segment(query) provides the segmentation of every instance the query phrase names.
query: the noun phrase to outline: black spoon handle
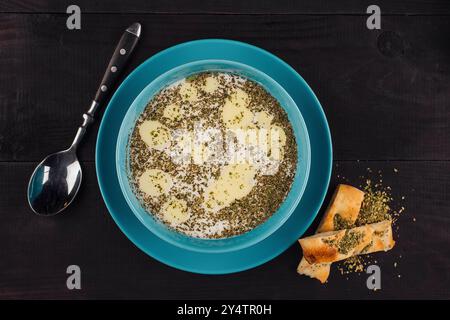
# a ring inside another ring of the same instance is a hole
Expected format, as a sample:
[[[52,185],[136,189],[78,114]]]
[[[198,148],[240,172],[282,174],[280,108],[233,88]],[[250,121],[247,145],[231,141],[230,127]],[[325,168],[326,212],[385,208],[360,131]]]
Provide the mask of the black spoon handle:
[[[105,101],[108,95],[112,90],[118,81],[120,73],[124,70],[125,66],[129,59],[139,39],[141,32],[141,26],[139,23],[135,23],[128,27],[123,34],[117,46],[109,63],[99,87],[89,109],[83,116],[84,121],[78,130],[74,140],[70,148],[72,149],[76,149],[81,141],[86,131],[86,129],[94,120],[94,115],[99,105],[102,105]]]
[[[120,74],[123,70],[131,55],[139,39],[141,31],[141,26],[139,23],[135,23],[125,30],[115,50],[95,96],[94,100],[100,105],[103,103],[108,94],[113,88],[115,86]]]

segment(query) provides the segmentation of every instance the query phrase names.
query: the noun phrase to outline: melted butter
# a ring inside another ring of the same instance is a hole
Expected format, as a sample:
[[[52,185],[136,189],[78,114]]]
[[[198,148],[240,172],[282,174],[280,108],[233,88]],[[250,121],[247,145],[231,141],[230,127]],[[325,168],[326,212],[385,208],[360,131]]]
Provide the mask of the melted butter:
[[[269,142],[271,157],[276,160],[281,160],[283,157],[283,149],[286,144],[286,135],[284,131],[281,127],[277,125],[272,125],[270,131],[270,138]]]
[[[161,195],[169,192],[173,184],[171,176],[167,173],[159,169],[147,169],[140,177],[138,182],[138,186],[141,191],[148,196],[155,197],[155,198]]]
[[[139,125],[139,133],[141,138],[149,147],[160,150],[164,149],[168,144],[170,140],[170,131],[168,128],[158,121],[152,120],[148,120]]]
[[[181,119],[180,106],[176,104],[168,104],[164,109],[163,113],[163,117],[168,119],[172,121],[178,121]]]
[[[202,88],[205,92],[210,94],[214,92],[218,89],[220,85],[218,80],[214,77],[210,76],[205,79],[205,83]]]
[[[189,219],[190,215],[188,209],[186,200],[176,198],[172,196],[172,197],[167,200],[162,206],[161,211],[163,215],[163,219],[171,225],[174,226],[185,222]]]
[[[224,166],[221,170],[220,175],[217,180],[214,180],[209,184],[204,193],[204,200],[203,207],[208,211],[216,212],[230,205],[236,200],[240,199],[248,195],[254,186],[255,182],[256,169],[252,165],[245,163],[241,163],[237,164],[232,164]]]
[[[274,117],[267,112],[265,111],[261,111],[256,113],[255,114],[254,119],[259,128],[262,128],[269,129],[272,121]]]
[[[179,92],[183,100],[193,103],[199,100],[199,94],[197,89],[194,85],[189,82],[183,82],[180,87]]]
[[[249,97],[244,91],[240,89],[236,89],[225,102],[222,112],[222,120],[226,127],[229,128],[235,129],[239,128],[243,129],[247,128],[252,125],[253,120],[254,116],[252,112],[247,108],[249,101]]]

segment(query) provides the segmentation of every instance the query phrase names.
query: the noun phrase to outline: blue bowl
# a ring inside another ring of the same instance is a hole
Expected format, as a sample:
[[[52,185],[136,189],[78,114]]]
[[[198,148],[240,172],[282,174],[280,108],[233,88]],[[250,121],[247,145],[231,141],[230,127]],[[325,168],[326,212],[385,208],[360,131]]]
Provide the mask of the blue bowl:
[[[219,253],[236,251],[253,245],[265,239],[277,230],[290,216],[298,204],[305,189],[309,175],[311,154],[309,137],[305,123],[297,105],[285,90],[275,81],[263,72],[244,64],[226,60],[200,60],[181,65],[164,73],[155,79],[143,89],[130,106],[122,122],[118,136],[116,147],[116,167],[121,190],[131,210],[144,226],[160,238],[169,243],[184,249],[199,252]],[[137,120],[153,96],[169,85],[191,75],[206,71],[230,72],[241,75],[262,85],[273,97],[277,99],[286,112],[292,125],[297,144],[297,163],[296,172],[291,189],[286,198],[279,208],[267,221],[246,233],[228,238],[216,239],[203,239],[191,237],[178,232],[168,227],[143,207],[133,191],[129,178],[130,174],[128,157],[129,140]]]

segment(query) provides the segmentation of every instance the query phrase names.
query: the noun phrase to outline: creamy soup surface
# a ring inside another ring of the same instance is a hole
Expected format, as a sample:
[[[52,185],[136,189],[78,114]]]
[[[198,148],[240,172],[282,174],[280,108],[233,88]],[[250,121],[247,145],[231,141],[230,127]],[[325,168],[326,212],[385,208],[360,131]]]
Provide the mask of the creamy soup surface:
[[[129,175],[134,192],[147,211],[168,226],[179,232],[193,237],[218,239],[234,236],[250,231],[274,214],[289,192],[294,178],[297,162],[297,146],[291,125],[283,108],[262,86],[237,74],[217,72],[204,72],[189,77],[167,87],[154,96],[136,122],[129,144]]]

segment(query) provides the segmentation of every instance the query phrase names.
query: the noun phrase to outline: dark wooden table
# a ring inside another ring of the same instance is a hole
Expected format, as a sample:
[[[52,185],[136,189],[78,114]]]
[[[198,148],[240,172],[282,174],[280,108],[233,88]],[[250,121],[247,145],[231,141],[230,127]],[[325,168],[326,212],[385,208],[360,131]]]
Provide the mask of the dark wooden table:
[[[288,0],[214,1],[97,1],[79,0],[75,2],[82,10],[82,30],[68,30],[66,9],[73,1],[39,0],[4,0],[0,4],[0,298],[151,298],[155,299],[232,298],[277,299],[354,298],[371,299],[394,298],[450,298],[450,40],[450,4],[449,0],[409,1],[377,0],[382,12],[381,30],[368,30],[366,8],[372,1],[345,0],[341,1],[294,1]],[[324,107],[332,133],[334,152],[334,168],[329,193],[340,181],[360,185],[369,166],[375,176],[381,169],[384,184],[391,186],[398,205],[407,207],[396,232],[397,246],[390,252],[373,255],[382,271],[382,290],[373,293],[366,288],[366,274],[341,275],[335,267],[326,286],[295,273],[301,252],[297,244],[270,262],[251,270],[231,275],[209,276],[187,273],[164,265],[145,255],[122,234],[109,215],[99,192],[94,165],[94,149],[99,120],[91,130],[80,152],[85,178],[78,198],[64,214],[51,218],[36,217],[27,206],[26,196],[27,181],[36,164],[47,154],[61,149],[70,142],[93,95],[117,41],[125,27],[136,21],[143,25],[143,36],[127,73],[158,51],[184,41],[205,38],[226,38],[244,41],[271,51],[293,66],[310,84]],[[66,289],[66,267],[73,263],[82,268],[82,290]]]

